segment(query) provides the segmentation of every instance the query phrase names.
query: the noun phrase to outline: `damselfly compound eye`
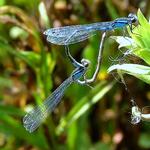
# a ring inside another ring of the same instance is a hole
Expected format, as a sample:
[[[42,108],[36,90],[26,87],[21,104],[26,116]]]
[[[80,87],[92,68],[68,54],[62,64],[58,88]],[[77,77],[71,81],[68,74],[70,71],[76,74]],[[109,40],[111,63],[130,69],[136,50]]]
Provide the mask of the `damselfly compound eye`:
[[[128,18],[131,18],[132,19],[132,23],[134,23],[138,21],[138,19],[136,15],[132,13],[131,12],[128,16]]]

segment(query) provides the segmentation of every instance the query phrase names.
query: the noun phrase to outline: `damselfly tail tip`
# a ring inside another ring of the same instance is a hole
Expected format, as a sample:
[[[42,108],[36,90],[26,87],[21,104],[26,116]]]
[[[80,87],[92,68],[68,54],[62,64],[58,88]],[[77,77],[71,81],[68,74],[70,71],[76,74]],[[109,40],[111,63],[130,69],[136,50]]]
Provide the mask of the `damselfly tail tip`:
[[[24,124],[24,127],[26,130],[27,131],[30,133],[32,133],[34,130],[32,128],[33,125],[28,124]]]
[[[26,124],[28,119],[28,114],[26,114],[23,118],[23,123]]]
[[[32,120],[32,116],[30,114],[26,114],[23,119],[23,125],[26,130],[30,133],[31,133],[36,130],[38,126],[37,122],[33,119]]]

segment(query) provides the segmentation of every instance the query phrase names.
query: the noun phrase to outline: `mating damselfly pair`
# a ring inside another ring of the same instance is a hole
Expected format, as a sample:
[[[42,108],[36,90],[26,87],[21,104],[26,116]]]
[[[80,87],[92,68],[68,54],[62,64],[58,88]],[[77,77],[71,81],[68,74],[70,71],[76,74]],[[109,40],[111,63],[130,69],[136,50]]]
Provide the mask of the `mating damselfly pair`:
[[[137,21],[137,17],[133,14],[129,14],[128,17],[120,18],[117,19],[113,21],[107,22],[102,22],[84,25],[78,25],[61,27],[48,29],[44,33],[47,37],[47,41],[58,45],[63,45],[67,46],[70,44],[72,44],[83,41],[89,38],[90,36],[94,35],[96,31],[101,31],[103,32],[102,39],[100,45],[99,52],[97,60],[97,66],[94,74],[92,78],[90,79],[86,79],[85,75],[87,71],[89,63],[90,63],[88,60],[84,59],[81,60],[81,62],[77,62],[71,55],[68,48],[66,49],[66,53],[71,62],[75,68],[70,77],[65,80],[42,104],[34,108],[28,113],[27,113],[23,119],[23,123],[25,128],[30,132],[32,132],[38,128],[39,126],[48,115],[49,113],[53,111],[60,101],[63,96],[65,91],[71,84],[75,82],[80,84],[83,85],[88,85],[88,83],[90,83],[94,81],[98,73],[100,67],[102,51],[103,49],[103,45],[107,30],[108,31],[113,30],[117,28],[123,28],[127,26],[129,26],[129,27],[132,32],[132,24],[136,22]],[[83,77],[83,80],[80,80],[81,77]]]

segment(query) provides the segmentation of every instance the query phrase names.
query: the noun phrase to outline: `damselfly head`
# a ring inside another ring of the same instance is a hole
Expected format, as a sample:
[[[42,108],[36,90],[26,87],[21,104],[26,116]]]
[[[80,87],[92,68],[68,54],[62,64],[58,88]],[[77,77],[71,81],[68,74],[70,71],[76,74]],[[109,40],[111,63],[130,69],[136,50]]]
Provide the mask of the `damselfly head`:
[[[90,62],[90,61],[86,59],[82,59],[81,62],[83,66],[87,68],[89,66]]]
[[[131,18],[132,22],[132,23],[136,23],[138,20],[137,16],[135,14],[131,13],[128,15],[128,18]]]

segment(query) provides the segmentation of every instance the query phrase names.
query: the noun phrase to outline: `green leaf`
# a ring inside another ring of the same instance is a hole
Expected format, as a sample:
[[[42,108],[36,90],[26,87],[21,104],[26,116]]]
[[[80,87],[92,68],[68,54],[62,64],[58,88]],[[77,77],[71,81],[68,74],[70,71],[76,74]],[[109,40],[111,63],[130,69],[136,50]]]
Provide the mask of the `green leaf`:
[[[4,113],[2,114],[13,115],[19,117],[23,117],[21,116],[25,115],[25,113],[19,109],[13,106],[10,106],[6,105],[8,106],[2,105],[0,105],[0,114]]]
[[[68,114],[68,115],[61,120],[59,125],[56,130],[56,133],[59,134],[65,129],[63,128],[65,128],[73,122],[75,121],[86,112],[96,103],[100,100],[101,100],[104,95],[113,87],[114,83],[114,82],[109,83],[103,82],[101,82],[101,83],[89,92],[89,94],[84,97],[80,100],[79,101],[72,109]]]
[[[144,66],[145,65],[131,64],[121,64],[123,65],[116,64],[118,65],[114,65],[108,68],[108,72],[110,72],[116,70],[120,70],[123,72],[121,73],[126,73],[132,75],[141,80],[149,84],[150,84],[150,67]]]
[[[41,1],[39,4],[38,9],[39,9],[40,17],[42,18],[40,18],[43,25],[47,28],[48,28],[50,23],[49,24],[49,20],[46,8],[44,4],[45,3]]]
[[[139,46],[141,48],[150,48],[150,37],[149,39],[150,35],[150,25],[149,23],[144,16],[140,10],[139,8],[137,15],[138,13],[138,20],[140,25],[139,25],[134,29],[133,33],[130,33],[131,36],[135,42],[137,46]]]
[[[129,49],[130,54],[133,54],[142,59],[147,63],[150,64],[150,33],[150,25],[149,23],[144,16],[140,10],[139,8],[137,15],[138,13],[138,19],[140,24],[138,26],[134,28],[133,32],[132,34],[128,28],[129,35],[130,33],[131,38],[120,36],[112,36],[112,39],[115,39],[118,44],[119,44],[119,48],[125,47],[125,48]]]
[[[69,149],[73,149],[74,145],[75,147],[75,142],[78,135],[77,132],[78,134],[77,129],[77,124],[75,121],[74,124],[73,122],[71,126],[68,130],[68,133],[67,144],[69,148]]]
[[[44,133],[38,132],[35,134],[31,134],[27,132],[20,121],[22,122],[21,120],[19,121],[15,120],[14,118],[10,116],[5,114],[6,113],[1,113],[0,118],[1,122],[0,127],[0,132],[7,134],[12,135],[19,139],[24,140],[29,143],[34,145],[43,149],[48,149],[48,145],[46,140],[43,134]]]
[[[107,0],[105,1],[104,1],[106,6],[109,13],[109,14],[113,20],[119,17],[118,13],[117,12],[115,7],[114,6],[112,1],[111,0]]]
[[[0,0],[0,6],[2,6],[6,3],[5,0]]]
[[[94,149],[97,150],[110,150],[111,148],[111,144],[108,144],[103,142],[99,142],[94,146]],[[93,148],[93,147],[91,148],[92,150]]]
[[[14,84],[12,84],[12,80],[9,78],[4,77],[0,76],[0,89],[6,87],[10,87]],[[0,91],[0,93],[1,93],[1,92]]]
[[[146,63],[150,65],[150,49],[146,48],[141,49],[143,48],[137,50],[136,49],[133,53],[137,56],[144,60]]]
[[[147,148],[150,148],[150,141],[149,143],[150,139],[150,134],[145,133],[141,133],[140,136],[139,141],[138,142],[141,147],[149,149]]]
[[[11,38],[16,39],[17,38],[26,39],[28,37],[28,33],[24,30],[21,28],[17,26],[15,26],[11,28],[9,33]]]
[[[30,51],[17,50],[10,46],[8,43],[6,44],[2,42],[0,42],[0,50],[2,51],[6,51],[15,56],[26,62],[28,65],[34,69],[37,68],[37,67],[40,63],[40,55],[34,52]]]
[[[32,51],[25,51],[19,50],[21,51],[16,51],[15,55],[22,60],[24,60],[28,65],[34,69],[38,67],[40,63],[40,55],[39,54]]]
[[[138,20],[141,26],[145,26],[148,25],[148,28],[150,26],[148,22],[142,13],[140,9],[139,8],[137,14]]]

